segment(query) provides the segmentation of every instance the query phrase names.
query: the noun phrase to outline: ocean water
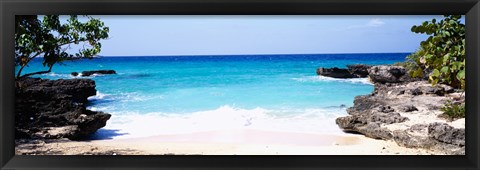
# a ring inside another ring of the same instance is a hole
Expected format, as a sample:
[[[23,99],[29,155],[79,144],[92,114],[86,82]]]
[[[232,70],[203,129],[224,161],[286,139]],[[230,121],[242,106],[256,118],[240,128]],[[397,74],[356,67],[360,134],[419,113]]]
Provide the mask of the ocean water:
[[[66,62],[62,65],[55,65],[51,73],[34,77],[53,79],[83,78],[71,76],[71,72],[79,72],[87,70],[116,69],[117,75],[96,75],[88,77],[96,81],[97,95],[89,98],[88,109],[110,113],[112,116],[105,127],[97,132],[93,137],[101,139],[143,137],[166,134],[176,134],[236,129],[249,129],[327,134],[341,134],[341,130],[335,125],[335,117],[347,115],[346,109],[353,105],[354,96],[371,93],[374,88],[367,78],[339,79],[317,76],[315,71],[319,67],[336,67],[345,68],[347,64],[391,64],[404,60],[408,53],[390,53],[386,54],[330,54],[288,55],[238,55],[216,56],[154,56],[104,57],[88,60]],[[22,73],[46,70],[41,64],[41,59],[33,61]]]

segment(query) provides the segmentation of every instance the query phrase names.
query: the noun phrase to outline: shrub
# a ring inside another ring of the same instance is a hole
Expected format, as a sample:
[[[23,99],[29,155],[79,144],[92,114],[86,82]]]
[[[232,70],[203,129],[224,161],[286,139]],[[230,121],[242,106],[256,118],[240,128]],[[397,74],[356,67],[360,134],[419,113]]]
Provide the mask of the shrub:
[[[459,15],[446,15],[442,20],[438,22],[434,19],[430,21],[425,21],[420,25],[411,27],[412,32],[430,35],[427,40],[421,42],[421,49],[408,57],[417,64],[417,67],[412,68],[410,75],[413,77],[423,77],[426,72],[430,73],[428,76],[430,82],[434,85],[438,83],[444,83],[456,88],[464,89],[465,85],[465,25],[460,22],[461,16]]]
[[[465,116],[465,103],[457,103],[450,101],[448,101],[445,106],[441,108],[441,111],[443,111],[443,115],[451,120],[459,119],[460,118],[464,118]]]

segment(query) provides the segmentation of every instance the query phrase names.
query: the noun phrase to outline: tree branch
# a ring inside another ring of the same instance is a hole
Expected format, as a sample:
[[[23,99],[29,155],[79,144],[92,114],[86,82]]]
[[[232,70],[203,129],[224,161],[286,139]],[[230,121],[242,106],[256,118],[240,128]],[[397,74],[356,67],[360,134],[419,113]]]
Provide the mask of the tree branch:
[[[31,73],[25,74],[19,77],[21,78],[37,74],[43,74],[50,73],[52,69],[53,65],[49,67],[49,70],[45,71],[40,71]]]

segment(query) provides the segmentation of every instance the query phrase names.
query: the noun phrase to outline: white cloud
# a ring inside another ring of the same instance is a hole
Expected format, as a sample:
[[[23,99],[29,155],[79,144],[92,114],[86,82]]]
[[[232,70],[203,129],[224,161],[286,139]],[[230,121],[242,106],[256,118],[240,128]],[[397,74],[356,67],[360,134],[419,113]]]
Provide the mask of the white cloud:
[[[381,20],[377,18],[375,19],[373,19],[369,21],[366,25],[368,27],[377,27],[381,26],[385,24],[386,23]]]
[[[371,19],[370,21],[365,24],[361,25],[353,25],[346,28],[348,29],[353,29],[362,28],[379,27],[385,24],[386,23],[381,20],[382,19],[374,18],[376,19]]]

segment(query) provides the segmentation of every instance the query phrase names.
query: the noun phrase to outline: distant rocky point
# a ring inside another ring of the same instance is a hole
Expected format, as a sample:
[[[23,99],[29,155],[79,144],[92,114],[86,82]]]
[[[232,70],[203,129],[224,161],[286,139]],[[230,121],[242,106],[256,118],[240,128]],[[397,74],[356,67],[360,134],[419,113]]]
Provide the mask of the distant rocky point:
[[[90,75],[97,74],[116,74],[116,71],[114,70],[95,70],[91,71],[84,71],[80,73],[82,74],[80,74],[77,72],[72,72],[71,74],[72,76],[76,76],[81,75],[83,77],[92,76]]]
[[[368,76],[368,69],[372,66],[361,64],[355,64],[353,65],[347,65],[347,69],[337,68],[338,67],[329,68],[325,68],[321,67],[317,69],[317,75],[318,75],[335,78],[364,78]]]

